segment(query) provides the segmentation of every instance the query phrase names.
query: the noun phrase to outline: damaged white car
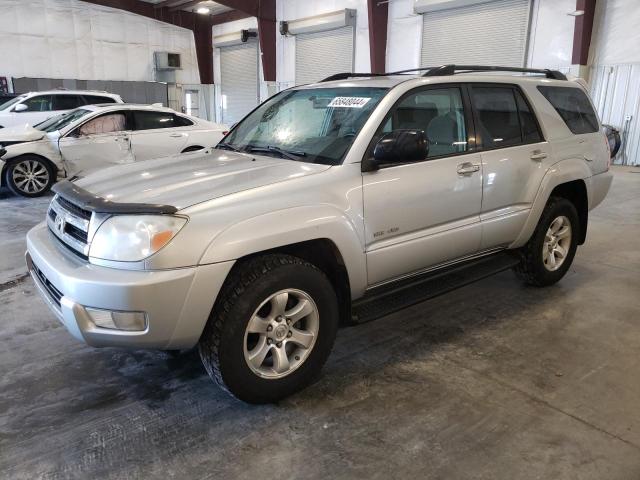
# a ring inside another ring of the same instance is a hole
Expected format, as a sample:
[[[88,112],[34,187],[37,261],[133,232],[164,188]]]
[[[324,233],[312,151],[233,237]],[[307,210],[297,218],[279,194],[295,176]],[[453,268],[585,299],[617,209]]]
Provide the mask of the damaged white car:
[[[30,197],[40,196],[48,192],[57,179],[84,176],[89,173],[110,166],[205,149],[216,145],[223,136],[227,127],[176,112],[168,108],[142,105],[114,104],[84,106],[49,119],[32,127],[24,125],[0,130],[0,172],[3,186],[7,187],[15,194]]]

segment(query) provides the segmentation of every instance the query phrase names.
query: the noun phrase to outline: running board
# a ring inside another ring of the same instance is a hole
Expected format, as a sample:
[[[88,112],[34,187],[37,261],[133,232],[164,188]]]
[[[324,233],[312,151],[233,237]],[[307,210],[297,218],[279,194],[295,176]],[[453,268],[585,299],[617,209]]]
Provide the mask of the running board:
[[[490,276],[509,269],[519,264],[519,258],[514,251],[502,251],[497,253],[461,263],[416,276],[400,280],[374,288],[352,304],[352,323],[364,323],[382,317]]]

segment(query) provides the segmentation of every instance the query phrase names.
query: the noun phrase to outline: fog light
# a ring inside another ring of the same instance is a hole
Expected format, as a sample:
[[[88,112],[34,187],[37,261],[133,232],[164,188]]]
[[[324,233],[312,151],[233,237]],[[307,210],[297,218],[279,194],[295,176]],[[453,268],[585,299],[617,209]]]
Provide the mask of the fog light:
[[[131,331],[142,331],[146,329],[147,323],[146,314],[143,312],[132,312],[112,311],[89,308],[85,309],[91,317],[95,325],[102,328]]]

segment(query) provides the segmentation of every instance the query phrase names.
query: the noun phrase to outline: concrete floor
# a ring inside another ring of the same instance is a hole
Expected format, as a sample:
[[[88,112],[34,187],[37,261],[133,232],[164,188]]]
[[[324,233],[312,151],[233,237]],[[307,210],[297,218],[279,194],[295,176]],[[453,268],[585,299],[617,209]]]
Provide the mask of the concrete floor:
[[[286,478],[557,479],[640,479],[640,169],[616,168],[613,189],[603,205],[591,214],[588,243],[580,249],[568,275],[557,285],[547,289],[524,288],[507,272],[369,324],[343,329],[321,379],[307,390],[277,405],[256,407],[234,401],[209,381],[194,352],[175,359],[161,352],[88,348],[70,337],[38,297],[29,278],[21,277],[24,230],[44,216],[47,199],[32,201],[4,196],[0,216],[0,240],[2,244],[0,306],[0,477],[9,479],[60,478]]]

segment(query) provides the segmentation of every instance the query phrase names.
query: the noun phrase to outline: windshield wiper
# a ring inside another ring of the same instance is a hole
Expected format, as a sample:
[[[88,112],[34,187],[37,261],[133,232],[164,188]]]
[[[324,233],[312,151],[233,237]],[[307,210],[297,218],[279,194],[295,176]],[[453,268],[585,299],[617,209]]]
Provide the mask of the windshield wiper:
[[[214,148],[218,149],[222,149],[229,150],[236,152],[241,152],[241,150],[231,144],[224,142],[222,142],[217,144]]]
[[[279,154],[283,157],[287,158],[291,160],[297,160],[301,157],[307,156],[305,152],[293,151],[288,151],[276,146],[269,145],[265,147],[253,146],[249,146],[248,149],[249,152],[274,152]]]

